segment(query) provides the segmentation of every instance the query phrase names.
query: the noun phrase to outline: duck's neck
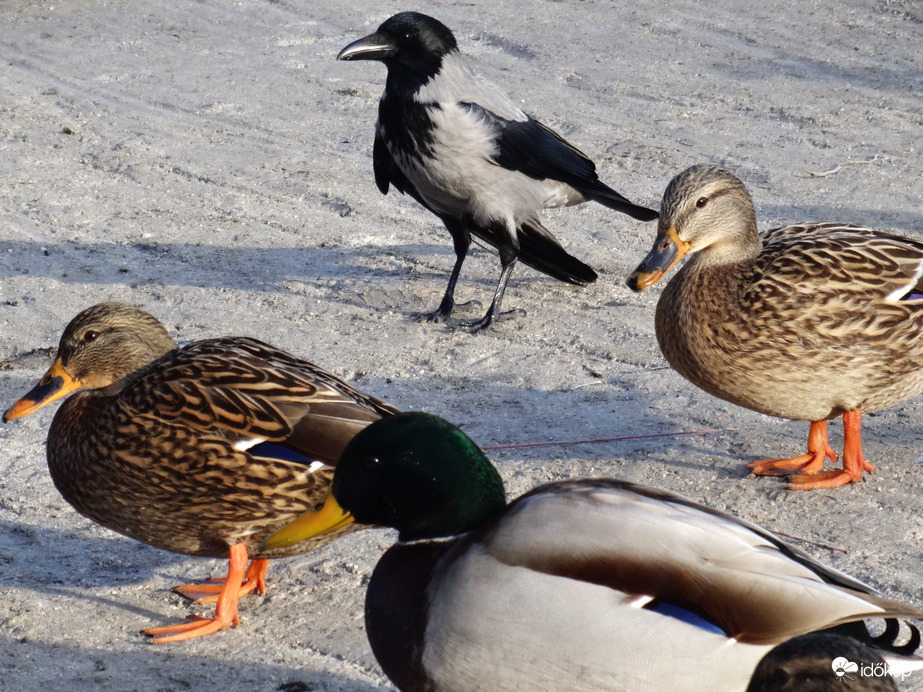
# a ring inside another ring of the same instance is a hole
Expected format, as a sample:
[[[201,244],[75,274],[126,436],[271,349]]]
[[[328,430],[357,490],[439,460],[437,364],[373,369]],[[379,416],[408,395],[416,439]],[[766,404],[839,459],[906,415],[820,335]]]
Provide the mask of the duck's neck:
[[[726,237],[691,255],[672,281],[666,287],[661,297],[658,312],[663,319],[666,314],[687,315],[694,305],[694,314],[710,314],[714,317],[728,318],[738,309],[742,293],[752,282],[763,248],[762,241],[756,229],[756,222],[754,217],[752,223],[741,229],[740,233]]]
[[[715,315],[722,314],[727,310],[737,310],[742,293],[753,281],[753,273],[759,259],[759,253],[762,247],[759,243],[755,248],[719,248],[720,252],[695,254],[690,259],[663,293],[661,299],[668,302],[675,301],[686,308],[693,302],[701,305],[707,303]]]
[[[171,342],[173,347],[166,350],[162,350],[168,345],[163,344],[161,348],[151,351],[151,357],[140,358],[131,364],[125,367],[125,372],[120,374],[112,383],[105,386],[84,390],[90,394],[110,397],[116,395],[151,371],[156,369],[167,356],[175,352],[178,348],[176,344]],[[158,351],[163,351],[155,356]]]
[[[505,496],[500,485],[500,492],[490,496],[476,497],[469,495],[458,494],[450,499],[443,496],[445,512],[430,511],[417,521],[408,520],[401,523],[399,537],[400,543],[411,544],[419,542],[445,543],[449,542],[473,530],[483,527],[502,515],[506,507]]]
[[[756,261],[762,251],[763,245],[757,229],[757,224],[754,210],[751,205],[748,209],[741,209],[739,213],[746,214],[736,223],[740,224],[736,232],[723,235],[700,250],[694,250],[689,263],[694,263],[701,267],[709,267],[741,265],[751,264]]]

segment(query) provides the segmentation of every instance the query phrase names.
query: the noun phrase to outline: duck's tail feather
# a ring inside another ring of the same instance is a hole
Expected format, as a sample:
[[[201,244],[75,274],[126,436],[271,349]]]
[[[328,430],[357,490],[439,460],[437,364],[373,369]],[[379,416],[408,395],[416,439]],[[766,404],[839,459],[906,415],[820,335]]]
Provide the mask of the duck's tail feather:
[[[877,636],[872,637],[872,641],[879,647],[902,656],[909,656],[915,654],[921,643],[921,634],[919,629],[911,623],[905,621],[902,628],[901,622],[895,619],[886,619],[885,631]],[[903,644],[896,644],[905,628],[909,631],[909,636]]]
[[[824,631],[847,635],[862,642],[899,656],[911,656],[915,654],[923,641],[923,636],[917,626],[905,620],[900,620],[893,618],[885,618],[885,630],[877,635],[872,635],[863,621],[858,621],[841,624]]]

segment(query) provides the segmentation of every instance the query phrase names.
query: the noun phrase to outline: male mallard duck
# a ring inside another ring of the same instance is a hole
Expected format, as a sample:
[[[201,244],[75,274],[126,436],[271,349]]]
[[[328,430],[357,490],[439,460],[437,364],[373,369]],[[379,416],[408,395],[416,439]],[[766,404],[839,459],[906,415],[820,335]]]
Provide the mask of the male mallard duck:
[[[861,415],[903,402],[923,391],[923,280],[923,242],[873,230],[834,223],[799,224],[758,233],[753,201],[741,181],[723,168],[698,164],[675,176],[665,191],[655,245],[627,282],[632,289],[641,291],[657,282],[687,253],[691,257],[665,288],[656,309],[656,335],[665,358],[683,376],[712,395],[765,414],[811,422],[807,454],[788,459],[770,459],[749,464],[756,474],[794,475],[790,487],[798,489],[831,488],[860,480],[863,470],[874,471],[861,451]],[[837,458],[827,439],[827,419],[842,415],[844,423],[843,469],[821,473],[825,457]]]
[[[544,689],[549,690],[744,690],[760,658],[778,643],[809,632],[838,625],[846,627],[868,617],[922,617],[922,610],[874,595],[870,588],[786,545],[757,526],[670,493],[609,479],[563,481],[543,485],[507,505],[501,478],[484,454],[464,433],[442,419],[424,413],[405,413],[377,421],[358,434],[344,449],[326,503],[263,542],[274,550],[348,522],[397,528],[400,541],[383,555],[370,579],[366,600],[366,629],[372,649],[385,674],[402,690]]]
[[[201,636],[238,624],[238,598],[256,589],[264,593],[268,559],[303,553],[327,543],[341,531],[307,543],[274,550],[259,548],[261,540],[317,504],[327,492],[335,463],[346,443],[368,423],[397,410],[361,393],[316,366],[259,341],[244,337],[207,339],[179,348],[158,320],[143,310],[119,303],[103,303],[84,310],[65,328],[54,363],[36,387],[4,413],[4,421],[23,416],[76,390],[59,408],[50,427],[47,445],[48,466],[57,489],[77,511],[105,527],[145,543],[174,552],[205,557],[231,556],[227,579],[218,584],[179,586],[180,594],[207,602],[217,601],[215,617],[146,630],[157,644]]]

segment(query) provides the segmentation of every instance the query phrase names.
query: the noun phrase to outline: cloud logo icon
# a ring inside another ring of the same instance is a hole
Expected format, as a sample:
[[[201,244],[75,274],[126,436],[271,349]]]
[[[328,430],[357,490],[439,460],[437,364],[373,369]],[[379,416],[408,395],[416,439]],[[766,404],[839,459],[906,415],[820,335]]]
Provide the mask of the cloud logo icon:
[[[844,657],[837,657],[832,662],[832,668],[837,677],[842,677],[848,673],[853,673],[858,672],[859,668],[858,664],[850,661]]]

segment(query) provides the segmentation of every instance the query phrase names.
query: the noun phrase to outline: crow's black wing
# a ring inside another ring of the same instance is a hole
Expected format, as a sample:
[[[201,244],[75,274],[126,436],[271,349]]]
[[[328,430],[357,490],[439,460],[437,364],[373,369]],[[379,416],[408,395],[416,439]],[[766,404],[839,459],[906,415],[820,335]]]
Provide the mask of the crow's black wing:
[[[636,205],[600,181],[596,172],[596,166],[586,155],[548,127],[528,116],[523,120],[507,120],[474,103],[459,104],[475,117],[493,127],[497,133],[495,140],[498,151],[493,158],[495,163],[510,170],[518,171],[532,178],[557,180],[571,186],[586,198],[641,220],[650,220],[658,217],[655,211]]]

